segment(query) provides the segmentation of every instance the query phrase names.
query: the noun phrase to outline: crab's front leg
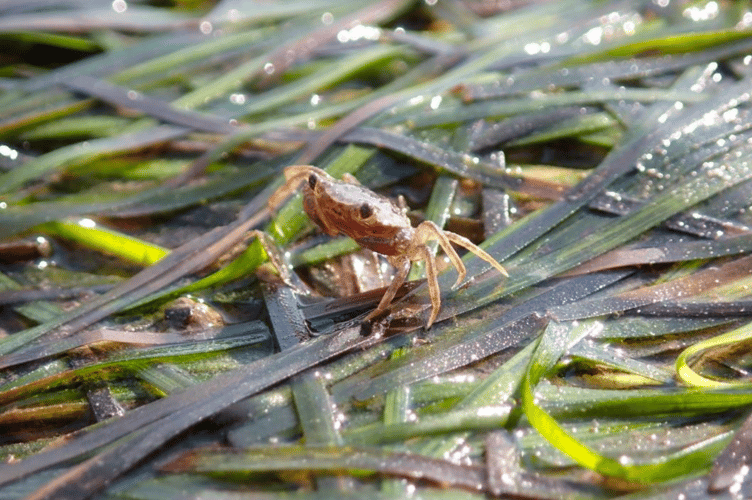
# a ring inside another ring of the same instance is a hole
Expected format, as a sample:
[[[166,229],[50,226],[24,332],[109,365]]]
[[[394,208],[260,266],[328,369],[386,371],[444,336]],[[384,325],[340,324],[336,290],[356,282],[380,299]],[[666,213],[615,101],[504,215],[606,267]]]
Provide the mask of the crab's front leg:
[[[426,275],[432,307],[431,314],[425,328],[429,329],[435,321],[441,308],[441,296],[434,256],[431,253],[429,248],[424,244],[414,245],[409,254],[394,256],[389,258],[391,264],[397,268],[397,273],[392,282],[386,291],[377,307],[363,319],[369,321],[386,310],[394,298],[401,285],[405,282],[413,260],[421,260],[425,261],[426,267]]]
[[[278,247],[273,239],[267,234],[260,230],[252,230],[247,234],[251,237],[256,237],[266,253],[269,260],[269,264],[276,270],[279,276],[285,284],[294,289],[299,291],[299,287],[294,284],[292,276],[289,269],[285,264]]]
[[[411,251],[414,261],[417,257],[426,262],[426,275],[433,309],[426,328],[430,328],[439,313],[441,303],[438,279],[435,263],[435,258],[425,244],[428,240],[435,239],[443,249],[458,273],[458,277],[452,288],[459,286],[465,278],[467,272],[463,262],[452,246],[451,242],[464,247],[492,265],[504,276],[508,276],[506,270],[490,255],[462,236],[448,231],[444,231],[431,221],[424,221],[416,229]]]
[[[425,265],[427,283],[429,288],[429,294],[432,305],[432,312],[426,325],[426,329],[430,329],[437,317],[441,306],[441,295],[435,263],[435,257],[431,252],[429,248],[425,244],[420,246],[420,252],[422,255]]]
[[[375,309],[364,318],[364,321],[369,321],[380,314],[385,311],[393,299],[400,287],[405,281],[411,267],[411,261],[409,257],[405,255],[399,255],[389,258],[391,264],[397,268],[397,273],[383,296],[376,309]]]
[[[466,271],[464,264],[459,256],[452,246],[449,239],[447,238],[447,234],[454,234],[442,231],[435,223],[429,220],[421,223],[417,226],[415,234],[415,247],[425,246],[426,241],[432,240],[436,240],[442,248],[452,264],[458,272],[458,277],[452,288],[455,288],[465,279]],[[424,259],[428,265],[428,259]],[[430,256],[434,259],[433,255]]]
[[[505,269],[496,259],[466,238],[455,233],[447,231],[444,233],[445,237],[454,243],[465,248],[490,264],[505,277],[510,277]]]
[[[451,245],[449,241],[465,248],[490,264],[503,275],[508,277],[508,273],[501,264],[489,254],[466,238],[453,232],[441,230],[436,224],[430,221],[423,221],[415,230],[421,244],[431,239],[435,238],[443,249],[458,272],[458,278],[452,288],[456,288],[464,279],[466,274],[466,269],[461,259]]]

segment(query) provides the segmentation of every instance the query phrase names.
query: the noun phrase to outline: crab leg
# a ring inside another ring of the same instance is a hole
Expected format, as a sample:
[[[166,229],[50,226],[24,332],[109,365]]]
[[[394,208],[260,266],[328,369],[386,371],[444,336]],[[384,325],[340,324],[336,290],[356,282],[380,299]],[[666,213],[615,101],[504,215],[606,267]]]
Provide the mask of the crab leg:
[[[496,269],[503,275],[507,277],[509,276],[507,272],[502,265],[497,262],[492,256],[480,248],[464,237],[448,231],[444,233],[447,238],[453,242],[465,248],[492,265]]]
[[[425,328],[429,330],[436,319],[441,307],[441,301],[440,290],[434,258],[427,246],[422,245],[420,249],[423,255],[426,267],[426,275],[432,306],[431,314]]]
[[[466,269],[461,259],[450,243],[448,236],[453,233],[442,231],[433,221],[424,221],[416,227],[416,239],[422,244],[431,239],[435,239],[439,244],[449,258],[452,264],[456,269],[458,273],[458,277],[452,288],[456,288],[465,279],[466,273]],[[430,260],[436,259],[429,251]],[[426,266],[428,263],[428,259],[426,259]]]
[[[364,319],[364,321],[368,321],[385,311],[393,299],[401,285],[405,282],[412,264],[410,259],[404,255],[403,255],[390,258],[390,262],[397,268],[397,273],[383,296],[376,309],[367,315]]]
[[[286,183],[274,192],[270,197],[267,204],[270,210],[274,210],[279,207],[285,199],[295,192],[303,181],[312,171],[317,173],[322,171],[315,167],[304,165],[297,165],[284,168],[284,172]]]

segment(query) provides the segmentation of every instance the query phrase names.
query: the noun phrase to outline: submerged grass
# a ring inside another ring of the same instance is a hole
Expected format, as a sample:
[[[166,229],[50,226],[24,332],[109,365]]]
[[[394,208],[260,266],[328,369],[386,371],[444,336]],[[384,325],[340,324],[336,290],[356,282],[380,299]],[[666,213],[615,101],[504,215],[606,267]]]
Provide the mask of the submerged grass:
[[[0,498],[181,498],[188,490],[207,497],[332,498],[372,497],[609,499],[613,498],[750,498],[750,327],[752,132],[749,5],[739,3],[551,2],[358,2],[183,3],[177,8],[106,4],[0,6],[3,42],[13,48],[0,77],[0,422],[1,429]],[[304,213],[300,194],[270,211],[267,200],[283,182],[283,167],[311,162],[338,178],[347,174],[390,198],[403,197],[413,225],[425,219],[474,240],[510,271],[506,280],[471,253],[464,257],[469,279],[453,291],[454,270],[441,275],[442,309],[431,330],[422,330],[432,307],[419,263],[385,316],[364,326],[361,318],[376,306],[394,272],[383,258],[347,239],[326,237]],[[54,49],[61,59],[40,58],[34,47]]]

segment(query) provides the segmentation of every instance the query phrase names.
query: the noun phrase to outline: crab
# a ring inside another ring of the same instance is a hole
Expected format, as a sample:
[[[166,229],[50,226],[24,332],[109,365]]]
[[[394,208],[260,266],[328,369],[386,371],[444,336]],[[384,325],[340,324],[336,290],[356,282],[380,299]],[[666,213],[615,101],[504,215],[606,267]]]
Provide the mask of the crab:
[[[424,221],[414,228],[404,210],[391,200],[374,192],[359,184],[353,176],[346,174],[341,182],[320,168],[306,165],[285,167],[284,174],[287,182],[273,194],[269,201],[269,207],[274,208],[303,184],[303,206],[308,217],[326,233],[331,236],[342,234],[350,237],[363,247],[384,255],[398,271],[376,308],[365,317],[363,321],[369,321],[386,311],[398,290],[405,281],[413,262],[424,260],[432,310],[425,329],[430,328],[436,319],[441,308],[441,297],[435,258],[426,243],[431,240],[436,240],[458,272],[458,277],[452,288],[457,288],[466,278],[466,268],[451,243],[465,248],[492,265],[501,275],[508,276],[506,270],[493,257],[464,237],[452,232],[443,230],[432,221]]]

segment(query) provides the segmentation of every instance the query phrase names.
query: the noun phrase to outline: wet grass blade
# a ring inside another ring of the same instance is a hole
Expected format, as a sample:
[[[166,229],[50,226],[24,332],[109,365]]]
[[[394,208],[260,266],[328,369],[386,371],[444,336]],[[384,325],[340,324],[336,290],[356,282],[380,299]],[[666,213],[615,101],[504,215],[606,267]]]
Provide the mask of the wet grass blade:
[[[748,341],[752,333],[752,324],[748,324],[724,334],[702,342],[699,342],[686,349],[677,357],[676,364],[676,372],[681,381],[690,387],[715,388],[742,387],[746,387],[751,384],[747,381],[732,381],[728,382],[719,380],[710,379],[701,375],[693,370],[689,365],[689,361],[692,357],[705,350],[731,345],[737,345]]]
[[[234,403],[258,392],[298,372],[351,349],[371,344],[375,340],[361,337],[358,329],[350,329],[328,337],[323,337],[280,354],[262,359],[251,365],[217,377],[199,387],[194,387],[186,393],[162,400],[154,405],[145,406],[118,420],[116,433],[111,429],[100,428],[99,434],[91,433],[82,441],[23,462],[23,467],[16,467],[12,470],[0,471],[0,481],[4,483],[50,465],[62,459],[79,455],[92,449],[92,444],[100,446],[130,432],[139,431],[124,443],[108,450],[72,469],[34,494],[40,498],[51,495],[61,498],[88,498],[133,466],[168,440],[195,424]]]

